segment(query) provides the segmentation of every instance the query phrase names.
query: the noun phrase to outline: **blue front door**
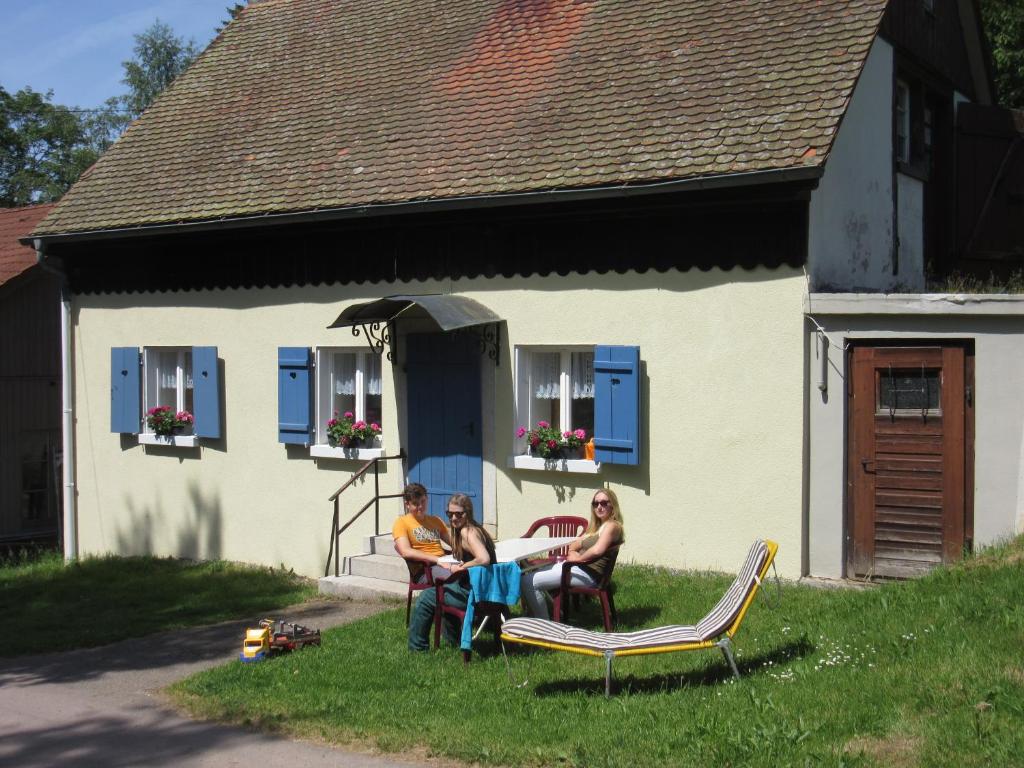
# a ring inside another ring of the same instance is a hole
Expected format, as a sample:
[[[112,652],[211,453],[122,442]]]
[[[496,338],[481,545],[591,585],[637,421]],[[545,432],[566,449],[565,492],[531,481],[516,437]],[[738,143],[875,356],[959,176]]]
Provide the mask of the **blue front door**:
[[[442,334],[418,334],[405,337],[407,378],[409,481],[422,483],[428,490],[430,501],[429,512],[445,519],[447,498],[455,493],[465,493],[472,498],[477,522],[482,520],[482,475],[480,375],[480,352],[475,339],[469,334],[446,333]]]

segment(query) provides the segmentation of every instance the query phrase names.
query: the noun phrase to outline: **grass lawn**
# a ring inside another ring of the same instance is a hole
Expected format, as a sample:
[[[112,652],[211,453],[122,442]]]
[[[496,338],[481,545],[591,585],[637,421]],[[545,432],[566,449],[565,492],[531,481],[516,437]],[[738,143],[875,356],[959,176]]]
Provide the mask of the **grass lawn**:
[[[718,650],[616,659],[617,694],[607,701],[603,695],[603,661],[595,658],[518,647],[509,657],[516,683],[530,677],[523,689],[510,683],[502,656],[478,656],[464,669],[457,649],[414,655],[405,650],[404,610],[397,610],[325,633],[322,647],[251,665],[234,663],[196,675],[172,688],[176,699],[196,714],[327,741],[495,765],[627,766],[723,765],[776,766],[810,765],[959,766],[1020,765],[1024,759],[1024,538],[920,580],[863,591],[823,590],[786,584],[774,608],[759,595],[736,639],[743,680],[734,683]],[[732,578],[711,574],[677,574],[654,568],[624,567],[616,571],[621,630],[698,619],[717,600]],[[600,625],[596,610],[580,617],[594,627]]]
[[[7,628],[5,641],[0,646],[0,657],[96,646],[166,630],[239,618],[308,599],[316,594],[316,585],[284,570],[244,566],[220,561],[196,563],[150,557],[130,558],[88,558],[66,565],[58,554],[48,554],[30,562],[13,560],[0,563],[0,603]]]

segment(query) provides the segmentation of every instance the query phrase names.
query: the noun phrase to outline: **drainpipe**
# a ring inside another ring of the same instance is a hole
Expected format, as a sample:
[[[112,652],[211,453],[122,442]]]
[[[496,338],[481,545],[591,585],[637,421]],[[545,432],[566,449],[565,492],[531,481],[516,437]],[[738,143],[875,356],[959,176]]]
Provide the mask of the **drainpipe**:
[[[61,375],[62,397],[62,468],[63,490],[63,540],[64,556],[67,561],[77,559],[78,547],[75,503],[73,421],[72,388],[73,369],[71,363],[71,294],[66,272],[59,260],[47,259],[45,242],[38,238],[33,241],[37,256],[37,261],[41,268],[61,278]]]

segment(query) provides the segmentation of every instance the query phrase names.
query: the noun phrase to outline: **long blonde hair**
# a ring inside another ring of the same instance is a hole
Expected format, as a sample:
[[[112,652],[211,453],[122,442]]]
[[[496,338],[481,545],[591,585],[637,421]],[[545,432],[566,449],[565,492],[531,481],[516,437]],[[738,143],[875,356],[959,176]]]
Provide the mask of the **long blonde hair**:
[[[466,529],[475,529],[479,535],[489,555],[492,564],[497,561],[493,540],[488,531],[481,526],[474,518],[472,499],[465,494],[457,493],[450,498],[447,505],[460,507],[465,513],[464,521]],[[464,561],[471,558],[466,559],[460,531],[459,535],[453,535],[451,539],[453,555],[458,561]]]
[[[597,517],[593,503],[598,493],[604,493],[611,502],[611,513],[608,520],[613,520],[619,524],[621,531],[621,541],[625,542],[624,527],[624,522],[617,495],[611,488],[600,488],[595,491],[591,500],[590,521],[585,532],[587,534],[596,533],[602,523]]]

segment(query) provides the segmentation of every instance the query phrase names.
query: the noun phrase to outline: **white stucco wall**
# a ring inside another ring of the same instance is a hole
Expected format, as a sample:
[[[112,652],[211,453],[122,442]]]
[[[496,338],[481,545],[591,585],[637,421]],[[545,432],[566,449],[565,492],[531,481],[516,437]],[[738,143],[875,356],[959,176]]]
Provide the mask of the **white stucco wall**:
[[[829,156],[818,188],[812,192],[809,214],[808,268],[812,290],[887,290],[899,285],[913,291],[923,288],[923,270],[919,263],[906,263],[901,256],[898,274],[893,274],[893,234],[892,103],[893,50],[885,40],[876,37]]]
[[[626,518],[628,543],[622,559],[681,567],[736,570],[753,538],[763,535],[780,541],[779,571],[792,577],[800,572],[803,427],[803,277],[798,270],[753,270],[479,279],[405,284],[76,296],[73,303],[78,512],[81,552],[153,553],[285,565],[311,577],[323,574],[332,508],[326,499],[358,468],[354,462],[310,458],[305,449],[277,444],[277,346],[362,345],[346,330],[324,329],[347,304],[394,293],[454,292],[479,300],[505,319],[500,367],[484,377],[484,444],[484,517],[495,522],[499,537],[520,535],[534,518],[552,513],[588,515],[590,491],[606,483],[618,491]],[[512,352],[517,344],[639,344],[644,372],[644,461],[640,467],[605,467],[599,476],[508,469],[514,431]],[[224,367],[225,437],[193,449],[139,446],[136,440],[109,432],[111,346],[216,345]],[[384,364],[384,445],[389,453],[399,450],[398,396],[402,374]],[[345,553],[355,552],[373,524],[370,514],[342,539]],[[360,493],[347,492],[350,513],[372,495],[372,479]],[[399,490],[404,478],[394,463],[383,481],[387,491]],[[399,507],[393,500],[381,516],[386,531]]]
[[[832,342],[828,348],[829,380],[827,395],[819,391],[821,339],[813,322],[809,322],[807,339],[809,364],[808,391],[809,456],[808,473],[808,549],[810,574],[834,578],[842,575],[845,547],[846,380],[847,371],[843,346],[848,340],[905,338],[917,340],[974,339],[975,356],[975,412],[974,529],[976,546],[983,546],[1024,530],[1024,401],[1019,392],[1024,376],[1024,296],[859,295],[810,295],[807,315],[824,328]]]

